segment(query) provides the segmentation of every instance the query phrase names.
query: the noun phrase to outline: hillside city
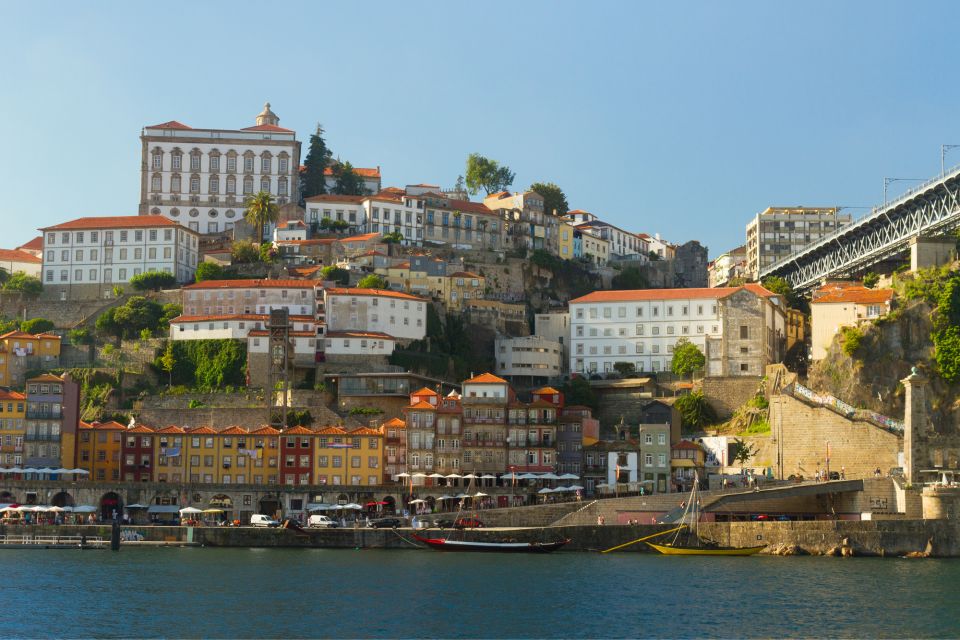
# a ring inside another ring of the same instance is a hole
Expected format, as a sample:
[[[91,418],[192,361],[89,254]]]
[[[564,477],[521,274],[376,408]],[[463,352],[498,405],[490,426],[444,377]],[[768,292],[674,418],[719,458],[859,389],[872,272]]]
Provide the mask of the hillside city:
[[[856,222],[838,206],[768,206],[744,220],[744,244],[708,256],[709,238],[664,238],[652,228],[624,228],[587,209],[572,209],[559,185],[543,181],[517,191],[509,166],[473,153],[456,184],[389,185],[389,167],[357,167],[335,158],[319,125],[304,144],[267,104],[248,127],[200,128],[174,120],[143,127],[140,137],[140,201],[125,216],[90,215],[47,226],[23,246],[0,250],[0,471],[7,480],[81,480],[104,485],[103,519],[122,507],[112,489],[126,483],[167,483],[146,510],[155,521],[175,512],[201,487],[239,521],[266,512],[301,517],[312,503],[336,501],[341,488],[406,510],[420,494],[438,509],[438,499],[471,485],[489,490],[485,506],[504,507],[608,496],[663,494],[781,480],[838,480],[892,475],[918,481],[921,468],[958,465],[948,446],[904,453],[905,415],[911,409],[902,378],[923,376],[936,429],[948,435],[957,424],[955,384],[960,374],[955,232],[915,241],[907,258],[892,255],[809,284],[777,271]],[[877,498],[872,512],[903,512],[903,506]]]

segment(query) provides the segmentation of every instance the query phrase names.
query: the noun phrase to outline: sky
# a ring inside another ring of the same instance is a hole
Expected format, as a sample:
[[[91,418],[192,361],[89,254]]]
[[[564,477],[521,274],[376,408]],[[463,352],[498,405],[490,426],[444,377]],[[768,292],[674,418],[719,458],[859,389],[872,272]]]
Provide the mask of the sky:
[[[175,119],[195,127],[236,128],[252,126],[265,101],[305,145],[319,122],[335,156],[361,167],[381,166],[385,186],[425,183],[453,186],[471,151],[498,160],[516,172],[514,191],[545,180],[562,186],[572,208],[584,209],[632,232],[658,233],[672,242],[700,240],[713,256],[744,243],[745,223],[767,206],[844,206],[857,218],[883,199],[883,177],[928,178],[939,173],[941,144],[960,144],[956,71],[960,42],[955,35],[960,3],[942,2],[616,2],[592,1],[378,2],[57,2],[0,0],[7,28],[0,42],[0,176],[6,195],[0,204],[5,249],[37,236],[36,228],[83,216],[136,214],[139,201],[141,127]],[[947,153],[947,166],[960,163],[960,147]],[[911,186],[902,181],[890,184],[891,196]]]

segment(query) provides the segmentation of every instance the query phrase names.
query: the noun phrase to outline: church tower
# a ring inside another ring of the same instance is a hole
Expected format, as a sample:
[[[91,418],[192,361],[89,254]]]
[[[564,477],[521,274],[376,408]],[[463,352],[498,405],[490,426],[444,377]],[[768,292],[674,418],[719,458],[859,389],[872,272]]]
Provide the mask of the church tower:
[[[270,103],[266,102],[262,111],[256,118],[256,126],[267,125],[279,126],[279,118],[270,108]]]

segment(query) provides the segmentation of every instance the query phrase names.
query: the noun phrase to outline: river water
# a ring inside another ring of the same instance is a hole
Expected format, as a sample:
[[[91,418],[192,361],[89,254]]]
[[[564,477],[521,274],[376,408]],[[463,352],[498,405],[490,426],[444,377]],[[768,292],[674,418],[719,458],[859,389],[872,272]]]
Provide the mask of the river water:
[[[288,549],[126,548],[119,552],[66,550],[0,550],[0,591],[4,613],[0,637],[190,637],[223,638],[379,637],[590,638],[651,637],[960,637],[960,609],[956,605],[956,587],[960,582],[960,560],[928,560],[753,557],[749,558],[683,558],[631,553],[616,554],[560,553],[550,555],[448,554],[426,551]]]

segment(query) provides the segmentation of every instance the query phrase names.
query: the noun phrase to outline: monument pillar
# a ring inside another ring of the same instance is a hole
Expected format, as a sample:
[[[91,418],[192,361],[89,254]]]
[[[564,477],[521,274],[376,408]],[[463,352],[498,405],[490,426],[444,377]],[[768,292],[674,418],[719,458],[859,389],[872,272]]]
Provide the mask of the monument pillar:
[[[926,433],[928,429],[928,417],[926,406],[925,390],[928,380],[914,368],[910,375],[901,381],[905,389],[904,442],[904,472],[906,481],[912,485],[919,483],[919,470],[924,463],[922,441],[926,440]]]

